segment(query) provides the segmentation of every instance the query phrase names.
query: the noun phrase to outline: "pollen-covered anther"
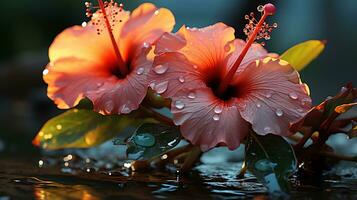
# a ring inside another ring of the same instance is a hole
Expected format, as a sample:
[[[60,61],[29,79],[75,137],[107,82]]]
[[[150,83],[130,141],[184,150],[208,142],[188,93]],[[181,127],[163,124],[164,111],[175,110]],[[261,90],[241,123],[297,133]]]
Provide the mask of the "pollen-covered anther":
[[[263,40],[268,40],[271,38],[270,34],[274,29],[278,27],[277,23],[274,23],[271,25],[266,22],[264,22],[261,26],[259,31],[257,34],[255,39],[258,40],[265,39]],[[255,18],[255,14],[253,12],[248,15],[245,15],[245,19],[249,21],[248,22],[243,30],[243,31],[247,37],[247,41],[251,35],[252,35],[258,24],[258,20]],[[261,17],[266,11],[265,10],[265,6],[264,6],[261,5],[257,7],[257,10],[261,13]],[[266,44],[263,42],[261,42],[261,45],[263,46]]]
[[[92,23],[90,24],[97,27],[97,34],[100,35],[102,31],[106,28],[106,23],[105,21],[107,17],[109,22],[111,30],[118,22],[122,22],[122,20],[118,18],[118,14],[123,11],[123,5],[122,3],[118,4],[113,0],[109,1],[106,1],[103,3],[106,11],[106,15],[105,16],[99,6],[95,6],[91,3],[89,2],[85,2],[86,12],[86,16],[91,18]]]

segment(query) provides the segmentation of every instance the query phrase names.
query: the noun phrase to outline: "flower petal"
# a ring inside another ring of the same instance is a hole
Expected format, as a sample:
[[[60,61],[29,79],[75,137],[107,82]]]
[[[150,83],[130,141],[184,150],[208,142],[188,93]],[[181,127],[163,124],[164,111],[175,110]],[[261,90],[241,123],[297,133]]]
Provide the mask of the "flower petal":
[[[214,68],[218,66],[223,63],[230,50],[227,45],[227,43],[234,40],[234,29],[222,23],[217,23],[217,24],[210,26],[202,28],[189,28],[183,27],[176,33],[177,37],[176,38],[172,37],[168,39],[164,38],[167,42],[165,46],[162,40],[156,51],[157,52],[165,52],[166,46],[172,46],[171,41],[175,40],[178,45],[182,44],[181,40],[185,41],[185,45],[178,51],[185,55],[189,61],[203,70],[210,68]]]
[[[240,115],[234,101],[229,102],[225,102],[215,97],[210,88],[199,88],[201,89],[187,90],[183,90],[174,97],[172,99],[172,105],[171,110],[174,116],[174,121],[176,125],[180,125],[182,135],[194,145],[199,145],[204,152],[218,145],[225,145],[232,150],[238,147],[242,139],[248,134],[249,130],[248,124]]]
[[[105,71],[97,70],[97,64],[86,60],[80,59],[73,57],[69,57],[67,58],[59,59],[49,64],[44,71],[44,79],[48,86],[48,96],[56,103],[59,108],[63,109],[67,109],[74,106],[78,104],[81,99],[85,97],[85,93],[88,91],[97,89],[99,85],[103,84],[106,80],[109,75]]]
[[[143,48],[140,54],[132,60],[131,66],[132,72],[125,77],[125,79],[118,79],[114,76],[108,78],[104,84],[98,90],[94,91],[88,91],[86,95],[93,103],[95,112],[96,111],[103,114],[125,114],[129,113],[134,110],[138,109],[140,104],[146,95],[149,81],[148,76],[149,70],[150,72],[152,62],[146,59],[146,56],[152,48]]]
[[[173,14],[167,9],[163,8],[157,9],[153,4],[149,3],[144,3],[134,10],[131,15],[129,20],[125,23],[121,32],[120,37],[121,44],[120,48],[124,58],[126,58],[134,56],[136,49],[133,49],[133,47],[141,47],[144,43],[151,44],[157,40],[163,33],[167,32],[171,32],[175,24],[175,20]]]
[[[256,60],[266,57],[268,54],[267,50],[264,49],[261,45],[257,43],[253,43],[249,49],[238,69],[237,73],[243,70],[247,65]],[[228,70],[232,67],[237,59],[241,53],[243,49],[246,44],[246,42],[240,39],[236,39],[230,44],[234,50],[229,56],[226,66],[228,67]]]
[[[265,59],[249,64],[244,70],[237,74],[233,83],[238,88],[240,88],[242,94],[238,101],[239,105],[238,107],[241,114],[244,119],[252,124],[253,129],[259,134],[265,135],[266,134],[271,133],[279,135],[286,135],[290,134],[288,130],[291,124],[299,120],[307,113],[311,106],[311,99],[308,94],[307,86],[301,83],[298,72],[297,72],[285,61],[267,57]]]
[[[152,69],[150,73],[151,87],[158,93],[165,97],[171,97],[175,95],[179,91],[184,88],[189,89],[199,88],[202,87],[206,87],[204,82],[200,79],[200,73],[186,58],[183,54],[179,53],[167,52],[155,57]]]
[[[89,21],[85,27],[79,26],[75,26],[68,28],[58,35],[55,39],[51,45],[49,49],[49,57],[51,61],[54,61],[66,57],[76,57],[80,59],[84,59],[93,61],[97,62],[100,60],[104,62],[107,60],[108,54],[113,54],[110,56],[115,56],[109,35],[104,24],[95,25],[97,22],[97,20],[103,17],[99,12],[95,12],[93,16],[91,21]],[[119,8],[109,8],[108,6],[107,11],[108,14],[115,12],[119,13],[117,15],[113,15],[114,19],[113,20],[119,21],[119,20],[123,21],[120,23],[116,23],[113,27],[113,32],[116,36],[120,31],[124,22],[128,20],[129,16],[129,12],[119,12],[115,11]],[[97,33],[97,29],[103,29],[99,36]]]

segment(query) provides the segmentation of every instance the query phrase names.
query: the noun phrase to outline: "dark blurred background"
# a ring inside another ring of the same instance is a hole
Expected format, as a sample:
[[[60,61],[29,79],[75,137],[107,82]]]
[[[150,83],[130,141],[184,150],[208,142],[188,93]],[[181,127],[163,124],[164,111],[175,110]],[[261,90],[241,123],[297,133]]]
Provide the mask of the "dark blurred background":
[[[86,21],[84,4],[84,0],[43,1],[37,0],[19,0],[15,1],[1,1],[0,34],[1,41],[0,58],[0,155],[9,155],[9,153],[22,152],[37,153],[36,149],[32,147],[31,140],[45,121],[60,112],[46,96],[46,86],[42,80],[42,70],[48,61],[47,52],[49,46],[55,36],[67,27]],[[315,105],[327,96],[335,94],[346,82],[351,82],[357,85],[355,60],[357,41],[354,37],[357,33],[356,19],[357,0],[287,0],[271,1],[278,9],[277,14],[269,20],[278,23],[279,27],[272,35],[272,39],[267,42],[267,50],[274,52],[281,53],[293,45],[306,40],[315,39],[327,40],[327,47],[321,56],[301,72],[303,81],[309,84]],[[237,37],[244,37],[242,30],[245,24],[244,15],[252,11],[256,11],[256,7],[269,1],[260,0],[155,0],[149,1],[133,0],[127,1],[123,0],[126,10],[131,10],[143,2],[153,2],[159,7],[167,7],[174,13],[177,22],[175,31],[184,24],[190,27],[197,27],[206,26],[221,21],[235,28]]]

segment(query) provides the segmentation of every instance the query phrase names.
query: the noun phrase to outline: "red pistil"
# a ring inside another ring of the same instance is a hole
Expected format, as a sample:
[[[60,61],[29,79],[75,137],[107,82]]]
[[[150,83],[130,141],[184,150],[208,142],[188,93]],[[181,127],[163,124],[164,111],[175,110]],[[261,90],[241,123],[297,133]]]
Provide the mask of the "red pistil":
[[[275,7],[274,5],[269,3],[269,4],[264,5],[264,10],[263,14],[255,28],[253,32],[249,37],[249,38],[246,44],[241,53],[235,62],[233,66],[229,71],[226,76],[221,83],[218,89],[218,94],[222,95],[226,91],[234,76],[237,70],[245,56],[251,46],[256,39],[257,34],[261,31],[261,28],[267,16],[272,15],[275,13]]]
[[[113,47],[116,55],[119,68],[120,72],[123,77],[127,75],[128,74],[128,70],[124,61],[120,53],[118,45],[114,37],[110,23],[108,17],[106,13],[105,6],[102,0],[98,0],[99,6],[101,10],[104,17],[105,22]]]

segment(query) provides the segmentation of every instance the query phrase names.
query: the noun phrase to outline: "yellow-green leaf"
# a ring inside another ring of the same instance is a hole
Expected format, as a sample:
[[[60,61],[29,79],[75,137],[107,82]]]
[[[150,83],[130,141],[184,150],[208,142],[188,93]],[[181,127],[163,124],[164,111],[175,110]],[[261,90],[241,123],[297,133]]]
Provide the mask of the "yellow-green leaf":
[[[127,115],[116,115],[104,116],[93,111],[82,109],[72,109],[49,120],[41,129],[33,141],[33,144],[42,148],[51,150],[69,148],[86,148],[98,145],[112,138],[134,126],[138,126],[143,122],[139,118],[131,116],[136,114],[134,113]]]
[[[325,47],[326,42],[325,41],[317,40],[309,40],[296,45],[292,47],[283,53],[280,57],[282,59],[290,63],[295,69],[299,71],[303,69],[305,67],[312,61],[318,57],[324,49]]]

